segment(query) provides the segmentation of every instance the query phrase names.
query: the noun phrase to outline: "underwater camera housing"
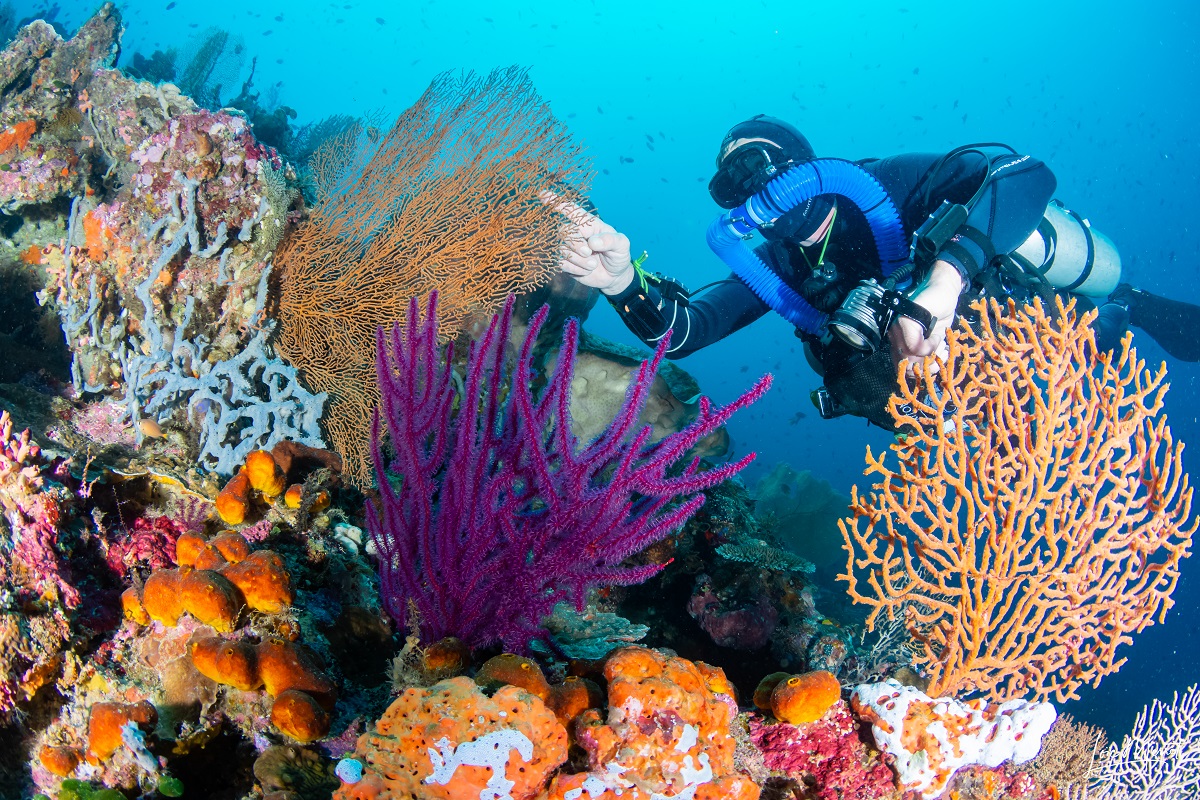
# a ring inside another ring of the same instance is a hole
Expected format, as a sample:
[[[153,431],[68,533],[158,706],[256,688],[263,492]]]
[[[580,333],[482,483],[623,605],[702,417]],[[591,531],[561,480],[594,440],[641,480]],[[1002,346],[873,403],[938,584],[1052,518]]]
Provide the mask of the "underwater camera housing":
[[[879,283],[873,279],[867,279],[860,282],[847,296],[841,305],[831,316],[828,322],[829,330],[853,348],[871,353],[879,348],[884,334],[898,315],[910,317],[921,325],[927,338],[937,319],[926,309],[916,304],[902,293]]]
[[[910,247],[908,263],[888,277],[883,284],[871,279],[861,281],[847,296],[828,321],[828,329],[853,348],[868,352],[878,349],[886,332],[897,315],[909,317],[921,325],[927,338],[937,320],[927,309],[918,305],[893,286],[916,271],[924,272],[956,231],[965,223],[968,213],[965,206],[944,201],[914,233]]]

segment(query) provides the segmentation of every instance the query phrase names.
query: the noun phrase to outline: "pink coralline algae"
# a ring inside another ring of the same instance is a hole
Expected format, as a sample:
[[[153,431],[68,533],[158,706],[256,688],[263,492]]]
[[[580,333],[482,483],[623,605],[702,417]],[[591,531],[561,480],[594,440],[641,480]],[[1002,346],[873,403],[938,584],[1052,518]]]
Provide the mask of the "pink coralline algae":
[[[687,605],[688,612],[719,646],[743,650],[754,650],[764,647],[768,642],[778,623],[779,614],[768,596],[760,594],[753,603],[732,609],[713,592],[711,584],[703,579],[697,592],[691,597]]]
[[[802,782],[813,787],[813,796],[819,800],[840,800],[845,797],[866,800],[894,797],[895,792],[893,772],[880,759],[879,754],[869,750],[858,738],[856,723],[846,703],[840,699],[821,720],[796,726],[780,722],[768,722],[757,715],[751,715],[748,722],[751,739],[763,754],[765,766],[774,773]]]
[[[175,544],[180,535],[187,530],[184,526],[164,516],[151,518],[141,517],[135,519],[133,525],[108,546],[106,561],[115,572],[124,577],[136,566],[143,565],[153,569],[169,568],[175,565]]]
[[[57,550],[58,530],[62,515],[60,490],[47,486],[41,474],[40,450],[30,439],[28,430],[15,437],[12,432],[12,421],[7,411],[0,411],[0,503],[11,532],[11,542],[6,553],[0,550],[0,575],[21,573],[18,582],[27,593],[56,592],[68,609],[78,607],[80,600],[79,594],[69,579],[68,568]]]
[[[136,442],[132,427],[128,421],[125,408],[120,404],[107,400],[87,404],[71,416],[70,424],[75,430],[100,444],[118,444],[128,446],[135,446]]]
[[[276,151],[255,142],[246,119],[232,114],[198,109],[195,113],[178,115],[169,120],[165,128],[147,138],[130,156],[141,169],[130,179],[131,197],[125,212],[157,218],[171,211],[170,194],[178,191],[177,173],[201,183],[196,203],[204,241],[214,240],[222,223],[230,234],[236,234],[245,222],[260,214],[261,186],[256,185],[260,163],[273,170],[282,170],[282,161]],[[113,218],[114,227],[122,221]],[[102,204],[96,211],[104,213]]]

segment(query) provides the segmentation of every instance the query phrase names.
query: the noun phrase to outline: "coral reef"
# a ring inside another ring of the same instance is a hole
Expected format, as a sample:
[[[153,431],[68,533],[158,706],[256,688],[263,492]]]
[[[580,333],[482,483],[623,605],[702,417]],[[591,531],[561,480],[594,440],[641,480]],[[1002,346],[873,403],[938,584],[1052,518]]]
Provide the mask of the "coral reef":
[[[935,418],[953,401],[953,429],[909,417],[898,471],[871,459],[885,485],[853,508],[877,527],[847,528],[857,598],[873,605],[871,638],[817,611],[839,603],[820,582],[832,564],[827,533],[846,503],[814,474],[779,467],[750,494],[734,475],[747,459],[712,468],[702,460],[728,451],[725,418],[763,392],[765,380],[727,409],[714,410],[683,370],[579,331],[597,293],[553,272],[562,220],[537,197],[546,186],[579,200],[587,166],[519,69],[457,80],[443,75],[390,129],[345,117],[293,133],[290,110],[239,73],[244,52],[235,33],[213,29],[114,71],[122,19],[109,3],[71,37],[49,17],[18,30],[0,54],[0,283],[0,656],[0,796],[45,798],[214,797],[278,800],[364,797],[889,800],[940,793],[945,800],[1185,798],[1195,791],[1196,690],[1145,710],[1124,742],[1104,748],[1093,731],[1058,720],[1049,704],[926,697],[927,686],[1044,696],[1116,669],[1115,649],[1165,608],[1191,537],[1177,447],[1158,414],[1163,376],[1148,376],[1132,352],[1097,358],[1066,307],[1059,318],[985,315],[982,334],[955,334],[956,362],[907,382],[901,400]],[[1028,499],[1009,477],[1033,458],[1067,471],[1043,510],[1057,525],[976,531],[936,502],[956,496],[989,522]],[[1025,593],[1055,614],[1077,603],[1064,627],[1033,631],[989,602]],[[1018,573],[954,559],[975,534],[993,536]],[[433,307],[422,320],[417,300],[436,288],[444,318],[440,338]],[[299,172],[270,141],[314,156]],[[1057,421],[1088,434],[1044,443]],[[294,365],[276,357],[270,340],[279,325]],[[322,420],[348,462],[321,448]],[[301,379],[340,391],[332,408]],[[1093,509],[1095,526],[1077,524],[1072,502]],[[538,285],[490,320],[505,294]],[[922,521],[909,548],[899,518]],[[1077,479],[1122,487],[1096,496]],[[953,606],[968,625],[935,616]],[[1017,401],[1035,389],[1045,408]],[[982,475],[989,491],[962,491]],[[374,428],[366,408],[383,400]],[[1104,459],[1122,448],[1129,464]]]
[[[26,27],[0,58],[0,75],[33,74],[32,83],[11,82],[0,89],[7,152],[0,154],[0,208],[46,217],[62,213],[62,229],[50,239],[27,223],[35,240],[24,259],[45,280],[41,300],[57,310],[72,358],[72,382],[77,393],[120,394],[137,439],[169,424],[182,428],[199,423],[198,460],[206,467],[228,475],[249,449],[271,446],[285,436],[317,445],[324,397],[301,388],[293,369],[272,356],[264,338],[270,326],[264,312],[273,243],[263,232],[282,228],[290,211],[276,187],[286,169],[277,153],[255,141],[243,117],[199,108],[174,88],[136,81],[107,66],[120,33],[120,17],[109,4],[66,43],[41,22]]]
[[[894,796],[894,776],[879,754],[868,749],[857,736],[858,724],[847,704],[839,698],[821,717],[805,723],[770,722],[751,714],[747,721],[750,740],[761,753],[762,763],[772,776],[794,785],[815,787],[812,796],[820,800],[840,800],[845,797],[861,800],[883,800]]]

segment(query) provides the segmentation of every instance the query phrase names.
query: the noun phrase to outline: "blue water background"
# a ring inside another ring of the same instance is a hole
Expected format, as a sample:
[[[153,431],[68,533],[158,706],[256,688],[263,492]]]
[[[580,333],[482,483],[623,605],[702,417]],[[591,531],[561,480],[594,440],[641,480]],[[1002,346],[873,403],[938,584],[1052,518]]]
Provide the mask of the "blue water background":
[[[1151,291],[1200,303],[1200,209],[1195,194],[1200,171],[1200,67],[1197,48],[1200,6],[1190,2],[1037,2],[977,3],[631,2],[488,3],[230,2],[120,2],[126,21],[123,64],[136,52],[178,45],[214,24],[241,35],[258,62],[255,85],[298,111],[301,123],[329,114],[403,110],[440,71],[528,65],[537,88],[589,149],[598,170],[593,197],[606,219],[652,255],[648,266],[697,287],[727,274],[704,245],[703,230],[717,210],[705,192],[718,142],[729,125],[760,111],[792,120],[822,155],[858,158],[912,151],[942,151],[970,141],[1004,141],[1049,163],[1058,178],[1058,197],[1112,238],[1125,258],[1125,279]],[[760,459],[745,475],[751,483],[780,461],[814,471],[845,493],[862,475],[864,447],[886,448],[889,437],[853,418],[822,422],[813,412],[807,393],[818,384],[787,324],[771,317],[681,363],[717,401],[728,401],[766,370],[777,379],[768,397],[729,425],[738,454],[755,449]],[[1139,634],[1121,671],[1065,709],[1121,735],[1142,705],[1200,679],[1197,613],[1200,609],[1200,562],[1187,561],[1168,621]],[[1172,383],[1167,406],[1175,433],[1200,450],[1198,366],[1168,361]],[[624,342],[637,343],[603,303],[587,322],[589,329]],[[56,17],[73,31],[96,5],[63,1]],[[1140,354],[1155,366],[1167,356],[1144,335],[1135,338]],[[48,6],[21,2],[19,17]]]

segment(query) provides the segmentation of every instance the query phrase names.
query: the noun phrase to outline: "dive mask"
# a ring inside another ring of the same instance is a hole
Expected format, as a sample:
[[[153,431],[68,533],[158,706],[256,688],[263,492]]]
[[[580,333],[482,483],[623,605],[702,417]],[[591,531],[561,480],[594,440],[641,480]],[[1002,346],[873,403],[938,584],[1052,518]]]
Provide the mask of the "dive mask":
[[[756,142],[743,145],[719,161],[717,172],[709,183],[709,195],[722,208],[733,209],[758,192],[774,177],[793,162],[785,157],[781,149],[771,144]]]

